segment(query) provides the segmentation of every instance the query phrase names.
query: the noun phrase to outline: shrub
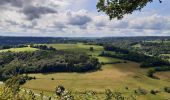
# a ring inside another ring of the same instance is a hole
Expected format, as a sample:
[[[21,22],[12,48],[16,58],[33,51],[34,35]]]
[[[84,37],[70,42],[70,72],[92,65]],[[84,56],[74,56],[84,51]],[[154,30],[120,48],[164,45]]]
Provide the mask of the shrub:
[[[166,87],[164,88],[165,92],[170,93],[170,87]]]
[[[111,90],[110,89],[106,89],[105,92],[105,97],[106,95],[105,100],[112,100],[113,96],[113,94]]]
[[[127,98],[121,95],[123,94],[119,92],[115,92],[114,91],[113,96],[115,99],[116,100],[127,100]]]
[[[56,87],[56,95],[58,96],[59,100],[74,100],[74,98],[71,93],[71,92],[66,90],[63,86],[59,85],[60,86]]]
[[[125,89],[128,90],[129,89],[126,85]]]
[[[122,62],[125,63],[127,63],[127,61]]]
[[[147,91],[146,90],[139,87],[139,88],[134,91],[136,94],[142,95],[146,95],[147,93]]]
[[[93,52],[94,50],[94,48],[92,47],[90,47],[90,51]]]
[[[158,92],[159,94],[159,91],[154,89],[150,91],[151,94],[156,95]]]
[[[34,75],[33,79],[36,80],[36,77]]]
[[[62,94],[65,90],[66,89],[62,86],[60,84],[57,88],[56,86],[56,91],[55,91],[57,96],[61,96]]]
[[[153,75],[156,71],[153,69],[149,69],[147,72],[147,76],[150,77],[155,77]]]

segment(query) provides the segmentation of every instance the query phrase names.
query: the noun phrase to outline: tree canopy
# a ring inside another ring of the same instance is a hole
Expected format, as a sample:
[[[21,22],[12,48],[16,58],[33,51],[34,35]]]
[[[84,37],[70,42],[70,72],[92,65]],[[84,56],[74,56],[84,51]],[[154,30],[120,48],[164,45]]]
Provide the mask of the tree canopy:
[[[129,14],[133,14],[131,13],[137,10],[139,10],[139,11],[149,3],[153,2],[153,0],[99,0],[99,1],[96,6],[97,6],[97,8],[99,12],[103,12],[107,15],[109,16],[110,20],[115,19],[113,18],[121,19],[125,16],[123,15]],[[160,3],[163,1],[159,0]]]

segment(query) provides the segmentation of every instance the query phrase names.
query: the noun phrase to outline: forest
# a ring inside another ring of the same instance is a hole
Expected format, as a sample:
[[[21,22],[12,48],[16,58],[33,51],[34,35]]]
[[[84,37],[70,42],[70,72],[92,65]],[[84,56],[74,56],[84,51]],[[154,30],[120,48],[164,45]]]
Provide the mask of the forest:
[[[84,72],[96,70],[100,69],[100,65],[98,61],[98,59],[92,57],[84,53],[72,52],[60,51],[54,50],[56,51],[46,50],[39,50],[41,51],[31,52],[14,53],[12,52],[0,53],[0,64],[1,80],[9,78],[13,73],[17,73],[21,74],[26,73],[40,73],[59,72]]]

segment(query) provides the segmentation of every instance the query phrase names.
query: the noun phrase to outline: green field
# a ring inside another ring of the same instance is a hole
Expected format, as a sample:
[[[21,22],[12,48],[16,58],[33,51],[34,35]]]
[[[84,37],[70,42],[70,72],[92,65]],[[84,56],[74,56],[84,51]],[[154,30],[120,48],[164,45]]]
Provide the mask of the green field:
[[[115,58],[107,57],[97,57],[99,60],[99,62],[110,63],[118,62],[122,62],[123,60]]]
[[[77,43],[79,44],[48,44],[46,45],[50,47],[51,46],[57,49],[58,50],[72,51],[77,52],[85,52],[89,54],[92,54],[94,56],[98,56],[98,54],[99,54],[103,51],[103,47],[102,46],[92,45],[85,45],[81,43]],[[93,47],[94,49],[94,51],[92,52],[89,51],[90,47]]]
[[[42,73],[36,74],[30,74],[30,76],[35,76],[37,80],[32,80],[27,82],[23,87],[39,91],[45,91],[51,93],[53,93],[56,87],[56,86],[61,85],[74,92],[81,92],[87,90],[93,90],[97,92],[102,93],[106,90],[104,89],[110,89],[114,91],[117,90],[123,92],[127,95],[133,94],[135,88],[141,87],[145,89],[149,92],[152,89],[156,89],[162,91],[165,86],[169,86],[170,88],[170,82],[162,80],[153,79],[146,76],[146,71],[149,69],[141,69],[139,64],[134,62],[127,61],[127,63],[109,64],[103,65],[101,70],[93,72],[83,73],[56,73],[40,74]],[[124,60],[114,58],[106,57],[99,57],[98,54],[100,54],[103,50],[104,49],[100,46],[91,45],[75,44],[48,44],[48,46],[52,46],[59,50],[63,50],[80,51],[88,53],[98,57],[100,62],[110,63],[119,61],[123,61]],[[161,100],[164,98],[170,98],[170,94],[163,92],[162,92],[157,95],[153,95],[149,94],[145,96],[140,96],[136,97],[139,98],[136,100]],[[94,47],[94,51],[90,53],[89,49],[90,47]],[[129,88],[129,91],[125,90],[125,86]],[[51,79],[54,78],[54,80]]]
[[[99,71],[88,73],[61,73],[43,74],[32,74],[29,76],[36,76],[37,79],[35,80],[30,81],[24,86],[26,87],[35,89],[46,90],[51,91],[49,90],[54,90],[56,86],[62,84],[67,88],[72,89],[70,90],[75,90],[79,91],[89,89],[91,90],[102,91],[107,88],[113,89],[117,88],[117,89],[121,87],[122,86],[126,86],[128,83],[129,85],[127,86],[133,87],[138,87],[139,84],[150,85],[148,84],[142,83],[138,83],[142,78],[150,80],[146,76],[145,78],[142,71],[140,69],[139,71],[139,66],[137,63],[129,62],[128,65],[121,63],[123,64],[106,65]],[[139,76],[139,80],[134,80],[137,82],[132,82],[130,81],[135,79],[135,76]],[[46,87],[44,86],[48,84],[49,84],[48,87]],[[53,78],[56,80],[51,80],[51,78]],[[148,85],[147,87],[149,87]]]
[[[133,45],[132,47],[137,48],[141,48],[141,44],[135,44],[137,45]]]
[[[99,92],[104,92],[105,88],[106,89],[116,90],[123,91],[124,93],[126,85],[129,89],[133,90],[136,88],[141,87],[149,91],[149,90],[154,89],[163,90],[164,86],[170,86],[170,82],[148,78],[144,73],[147,71],[145,69],[141,70],[139,67],[139,64],[132,62],[128,62],[128,63],[106,65],[104,65],[100,71],[93,72],[87,73],[63,73],[35,74],[30,74],[30,76],[34,76],[38,79],[34,80],[32,80],[26,83],[23,87],[32,89],[37,90],[44,91],[48,91],[52,92],[54,91],[56,86],[61,85],[65,86],[66,88],[75,92],[76,91],[81,92],[87,90],[93,90]],[[165,92],[164,95],[160,95],[159,98],[154,100],[160,100],[160,98],[169,97]],[[152,96],[153,95],[148,95],[147,98],[151,98]],[[51,80],[51,78],[54,78],[54,80]],[[158,98],[156,95],[155,98]]]
[[[9,52],[7,51],[14,52],[26,52],[24,51],[29,52],[30,52],[38,50],[39,49],[28,47],[25,47],[21,48],[13,48],[0,50],[0,52]]]

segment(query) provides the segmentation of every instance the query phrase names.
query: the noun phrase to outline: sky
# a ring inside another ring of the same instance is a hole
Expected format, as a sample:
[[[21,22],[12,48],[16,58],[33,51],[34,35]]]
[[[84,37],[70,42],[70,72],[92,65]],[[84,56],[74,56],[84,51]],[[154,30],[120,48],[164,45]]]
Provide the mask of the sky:
[[[0,0],[0,36],[23,36],[54,37],[106,37],[113,36],[111,37],[122,36],[170,36],[170,0],[162,0],[162,3],[159,3],[159,0],[153,0],[154,2],[149,4],[141,11],[135,11],[132,15],[127,15],[121,20],[113,19],[115,20],[109,20],[109,17],[103,13],[97,12],[96,5],[98,0]]]

